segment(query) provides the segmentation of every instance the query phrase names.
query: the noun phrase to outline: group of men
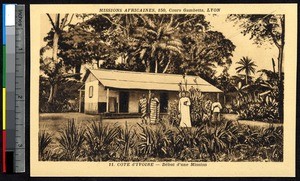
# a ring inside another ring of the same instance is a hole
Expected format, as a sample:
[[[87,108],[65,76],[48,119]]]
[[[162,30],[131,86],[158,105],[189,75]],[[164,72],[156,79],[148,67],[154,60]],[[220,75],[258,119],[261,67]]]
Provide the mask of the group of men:
[[[143,94],[141,99],[139,100],[139,104],[142,115],[141,117],[142,119],[142,123],[147,124],[148,124],[148,119],[150,120],[150,124],[156,124],[159,119],[160,106],[159,99],[152,93],[149,100],[147,99],[145,94]],[[188,91],[181,91],[179,95],[178,111],[179,111],[180,122],[179,126],[182,127],[192,127],[191,121],[190,110],[191,103],[189,93]],[[221,103],[216,100],[212,103],[211,107],[212,115],[212,121],[215,122],[220,121],[220,114],[222,107]]]
[[[142,119],[142,123],[144,124],[148,124],[148,119],[150,122],[150,124],[155,124],[157,123],[159,119],[160,105],[159,99],[154,95],[156,94],[151,93],[150,95],[150,99],[148,100],[145,94],[143,94],[141,99],[139,100],[139,104],[142,115],[141,117]]]

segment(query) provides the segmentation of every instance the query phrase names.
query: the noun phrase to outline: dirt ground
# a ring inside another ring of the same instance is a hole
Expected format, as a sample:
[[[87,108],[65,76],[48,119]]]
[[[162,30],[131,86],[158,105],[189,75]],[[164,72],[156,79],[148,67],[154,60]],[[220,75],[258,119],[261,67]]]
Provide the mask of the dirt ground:
[[[77,124],[84,126],[89,123],[93,121],[100,121],[100,119],[99,115],[90,115],[74,112],[76,113],[46,113],[40,114],[40,118],[39,123],[40,130],[46,130],[53,133],[54,134],[58,134],[58,130],[62,129],[65,125],[67,125],[68,120],[74,119]],[[134,127],[138,126],[137,123],[141,123],[141,119],[139,118],[126,118],[122,119],[104,119],[102,120],[103,124],[109,124],[113,125],[113,124],[117,123],[121,126],[125,126],[126,121],[129,127],[130,126],[134,126]]]
[[[66,125],[68,120],[75,119],[76,123],[81,124],[83,126],[92,121],[100,121],[100,119],[99,115],[90,115],[74,112],[76,113],[46,113],[40,114],[40,116],[39,125],[41,130],[45,130],[49,131],[53,133],[57,133],[58,130],[62,128]],[[223,114],[222,117],[228,120],[230,120],[236,123],[241,124],[258,127],[266,127],[271,126],[269,125],[271,124],[258,121],[244,120],[238,120],[238,116],[235,114]],[[123,118],[121,119],[104,119],[101,121],[105,124],[113,124],[117,123],[121,126],[125,126],[126,121],[128,125],[129,126],[138,127],[137,123],[141,123],[141,119],[139,118]],[[274,124],[274,126],[280,126],[283,124]]]

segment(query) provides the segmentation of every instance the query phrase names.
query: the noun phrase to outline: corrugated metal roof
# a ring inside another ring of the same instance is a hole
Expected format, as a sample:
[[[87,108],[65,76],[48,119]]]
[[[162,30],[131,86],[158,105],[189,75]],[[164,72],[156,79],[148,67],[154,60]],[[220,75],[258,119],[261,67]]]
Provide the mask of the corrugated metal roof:
[[[175,91],[179,91],[179,83],[183,81],[183,76],[178,74],[149,73],[141,72],[124,71],[116,70],[97,69],[91,70],[91,69],[86,73],[88,74],[90,70],[90,72],[106,87],[121,89],[130,89],[153,90],[160,90]],[[209,83],[198,76],[187,75],[186,78],[188,85],[188,90],[193,86],[194,88],[198,88],[203,92],[222,92],[222,91]]]

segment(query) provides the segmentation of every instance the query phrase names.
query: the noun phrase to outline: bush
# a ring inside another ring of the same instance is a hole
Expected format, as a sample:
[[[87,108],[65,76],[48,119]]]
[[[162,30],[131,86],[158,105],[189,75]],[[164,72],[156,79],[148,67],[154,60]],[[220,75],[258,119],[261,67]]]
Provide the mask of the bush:
[[[52,135],[51,135],[44,130],[40,131],[39,130],[39,134],[38,138],[39,142],[38,141],[39,145],[38,144],[39,148],[39,160],[45,161],[46,160],[50,160],[52,155],[52,153],[50,149],[49,148],[50,143],[51,145],[52,139]]]
[[[170,105],[168,109],[169,112],[168,113],[167,119],[172,126],[179,126],[180,122],[179,113],[180,115],[178,108],[178,102],[177,100],[175,101],[170,103]]]
[[[198,126],[209,121],[211,116],[211,110],[210,112],[212,102],[210,100],[206,100],[204,95],[203,95],[199,89],[191,89],[190,92],[191,108],[190,106],[191,117],[191,121],[193,126]]]
[[[161,158],[171,156],[174,154],[174,150],[170,149],[171,144],[172,146],[172,141],[173,131],[160,124],[155,128],[154,128],[150,126],[143,126],[139,124],[138,124],[141,130],[140,134],[139,135],[139,145],[138,143],[139,154],[144,157],[159,157]]]
[[[279,116],[278,107],[279,109],[278,101],[274,95],[270,94],[264,98],[259,98],[257,101],[249,102],[240,107],[240,110],[238,111],[240,119],[258,120],[271,123],[276,123],[283,122],[279,120]]]
[[[119,129],[119,134],[117,138],[116,142],[118,146],[118,150],[120,151],[119,156],[120,159],[123,160],[128,160],[133,159],[133,158],[137,151],[135,148],[136,148],[136,144],[137,140],[136,132],[137,131],[133,130],[133,126],[129,127],[128,126],[127,122],[125,122],[125,128],[123,129]]]
[[[87,147],[84,152],[85,152],[87,157],[88,157],[88,160],[95,161],[104,161],[112,159],[115,159],[117,155],[117,145],[115,144],[115,140],[119,138],[116,137],[120,136],[120,127],[116,124],[115,123],[112,127],[109,125],[104,125],[103,126],[102,121],[98,122],[93,121],[88,127],[85,137],[87,143]]]
[[[132,126],[130,127],[125,123],[124,128],[116,124],[111,125],[93,121],[85,126],[75,124],[72,119],[63,130],[59,130],[59,138],[53,139],[47,132],[40,132],[39,141],[39,156],[40,160],[85,161],[180,161],[272,161],[279,162],[283,160],[283,127],[276,127],[260,128],[234,124],[230,121],[222,120],[219,122],[211,124],[203,124],[198,127],[188,128],[175,127],[167,122],[160,122],[156,125],[140,125],[136,128]],[[48,152],[50,143],[58,144],[59,152],[54,151]]]
[[[59,130],[59,136],[57,139],[61,152],[61,160],[65,160],[74,161],[79,159],[82,154],[81,149],[83,145],[85,138],[85,132],[81,125],[76,125],[74,119],[68,121],[67,126],[61,130]]]

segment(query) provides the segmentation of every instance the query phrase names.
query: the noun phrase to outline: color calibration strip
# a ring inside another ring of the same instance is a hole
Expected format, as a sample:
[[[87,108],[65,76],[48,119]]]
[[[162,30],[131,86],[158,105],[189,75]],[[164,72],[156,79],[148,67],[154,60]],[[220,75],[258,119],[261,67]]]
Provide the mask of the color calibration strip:
[[[4,3],[2,6],[2,33],[3,52],[2,56],[2,141],[1,139],[2,145],[2,155],[1,153],[2,158],[1,169],[2,167],[2,172],[6,173],[6,6]]]
[[[3,73],[2,86],[3,93],[2,97],[3,99],[2,108],[3,106],[2,114],[3,112],[2,121],[3,121],[2,128],[2,170],[4,173],[21,172],[25,172],[25,20],[25,5],[5,4],[2,6],[3,10],[3,64]]]

